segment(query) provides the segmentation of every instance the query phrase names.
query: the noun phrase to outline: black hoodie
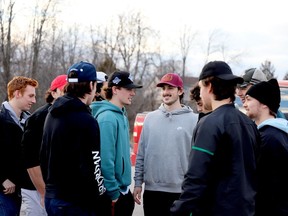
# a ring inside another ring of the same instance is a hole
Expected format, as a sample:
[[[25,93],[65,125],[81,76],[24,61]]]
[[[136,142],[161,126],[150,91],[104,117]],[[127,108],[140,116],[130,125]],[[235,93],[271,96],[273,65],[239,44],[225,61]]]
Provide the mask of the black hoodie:
[[[50,198],[55,198],[70,202],[80,206],[91,208],[95,207],[99,195],[104,193],[105,189],[103,183],[103,179],[100,167],[100,135],[98,123],[91,115],[89,107],[76,97],[66,94],[56,100],[49,110],[44,126],[42,146],[40,152],[41,168],[46,186],[46,192],[45,197]]]

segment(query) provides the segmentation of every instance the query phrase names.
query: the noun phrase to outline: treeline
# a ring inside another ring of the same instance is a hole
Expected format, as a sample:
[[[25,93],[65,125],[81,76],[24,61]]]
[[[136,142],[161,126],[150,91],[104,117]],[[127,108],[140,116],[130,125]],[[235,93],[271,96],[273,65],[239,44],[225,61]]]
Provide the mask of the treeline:
[[[0,3],[0,102],[4,101],[6,97],[6,85],[13,76],[20,75],[31,77],[38,80],[40,85],[37,91],[37,104],[33,107],[32,111],[45,103],[44,95],[52,79],[59,74],[64,74],[71,65],[81,60],[86,60],[96,65],[98,70],[109,74],[117,69],[129,71],[133,75],[135,83],[141,83],[144,87],[137,91],[137,95],[134,99],[132,106],[128,107],[129,118],[132,126],[136,113],[156,109],[160,103],[156,87],[157,78],[168,72],[174,72],[180,74],[185,79],[187,58],[196,43],[196,39],[200,37],[195,29],[185,27],[179,34],[179,54],[172,56],[162,53],[161,39],[157,31],[146,24],[145,17],[139,12],[128,12],[118,15],[116,20],[112,20],[105,26],[94,26],[86,27],[75,25],[67,26],[58,19],[59,11],[57,6],[60,2],[54,0],[36,1],[35,5],[31,10],[30,16],[25,17],[28,24],[24,31],[20,29],[14,18],[18,16],[19,10],[15,10],[15,6],[19,1],[11,0]],[[203,65],[216,53],[220,54],[227,62],[238,62],[243,54],[234,50],[232,55],[227,55],[228,51],[223,41],[220,30],[215,30],[210,33],[205,41],[203,57]]]

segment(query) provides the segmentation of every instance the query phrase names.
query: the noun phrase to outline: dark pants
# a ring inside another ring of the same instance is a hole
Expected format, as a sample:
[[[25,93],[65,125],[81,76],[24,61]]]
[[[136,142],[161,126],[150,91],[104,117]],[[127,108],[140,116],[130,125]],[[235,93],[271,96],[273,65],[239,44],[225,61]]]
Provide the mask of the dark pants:
[[[122,193],[113,207],[112,205],[112,201],[109,196],[105,193],[99,197],[99,202],[97,202],[97,216],[132,216],[135,204],[134,201],[133,197],[130,191],[128,192],[130,193],[123,195]]]
[[[145,190],[143,194],[143,203],[144,215],[147,216],[170,216],[170,208],[175,200],[176,200],[180,197],[180,193],[172,193],[157,191],[151,191]]]
[[[63,200],[52,198],[46,198],[45,196],[45,206],[48,216],[94,216],[98,215],[97,216],[99,215],[94,212],[97,212],[90,209],[82,207],[79,206]]]
[[[1,190],[0,195],[0,215],[6,216],[7,215],[12,216],[16,216],[20,215],[21,201],[22,199],[20,190],[12,194],[4,194]]]

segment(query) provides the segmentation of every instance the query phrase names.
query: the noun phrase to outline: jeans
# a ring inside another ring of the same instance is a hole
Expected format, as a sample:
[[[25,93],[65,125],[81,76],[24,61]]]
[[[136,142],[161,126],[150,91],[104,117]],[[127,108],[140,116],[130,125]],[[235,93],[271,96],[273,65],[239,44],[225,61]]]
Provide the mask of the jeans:
[[[85,209],[72,203],[62,200],[54,198],[49,198],[45,197],[45,204],[46,212],[47,212],[49,216],[96,216],[96,213],[88,209]]]
[[[2,192],[0,192],[0,215],[3,216],[19,216],[20,212],[21,204],[21,197],[20,190],[18,193],[16,192],[12,194],[7,195]]]
[[[135,206],[134,199],[129,189],[129,192],[126,194],[125,195],[121,194],[114,206],[112,205],[112,201],[110,197],[105,193],[99,197],[97,208],[98,208],[97,212],[99,216],[132,216],[133,214],[134,208]]]

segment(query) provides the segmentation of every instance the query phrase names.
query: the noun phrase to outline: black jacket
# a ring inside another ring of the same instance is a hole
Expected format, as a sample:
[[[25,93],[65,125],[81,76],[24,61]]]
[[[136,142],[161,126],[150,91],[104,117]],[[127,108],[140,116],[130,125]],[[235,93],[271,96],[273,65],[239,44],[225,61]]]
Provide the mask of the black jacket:
[[[259,160],[258,165],[258,175],[259,185],[256,202],[256,215],[259,216],[265,215],[282,216],[288,216],[288,176],[287,172],[288,158],[288,134],[284,131],[272,126],[267,125],[259,129],[261,134],[262,142]]]
[[[16,186],[16,190],[19,192],[21,187],[26,184],[29,177],[27,172],[23,164],[23,160],[21,148],[21,142],[23,131],[19,125],[15,123],[15,122],[10,115],[8,110],[2,104],[0,112],[0,138],[1,136],[0,147],[0,189],[3,188],[2,183],[7,179],[13,182]],[[30,115],[27,111],[25,115]]]
[[[190,157],[189,167],[182,186],[183,191],[179,199],[175,201],[171,208],[172,215],[183,215],[204,216],[253,216],[255,212],[256,176],[256,162],[260,141],[260,136],[256,126],[247,116],[235,108],[233,104],[228,104],[219,107],[207,116],[201,118],[194,131],[193,145]]]
[[[40,107],[35,111],[33,113],[27,120],[25,124],[24,131],[24,133],[22,137],[22,145],[21,143],[22,148],[24,161],[24,165],[26,169],[41,165],[40,164],[40,161],[39,157],[41,142],[42,142],[43,128],[45,120],[46,117],[48,113],[48,108],[52,105],[50,104],[45,104],[44,106]],[[24,187],[31,190],[36,190],[36,189],[31,180],[30,177],[29,178],[26,182],[27,182]]]
[[[52,104],[45,104],[45,105],[37,109],[27,120],[24,128],[24,132],[22,140],[22,146],[24,154],[25,163],[26,169],[37,166],[40,166],[39,153],[42,140],[43,130],[45,119],[48,113],[48,110],[51,105]]]
[[[89,107],[78,99],[69,95],[64,95],[56,100],[50,108],[44,125],[42,145],[40,151],[40,164],[44,180],[46,184],[46,192],[45,196],[48,198],[56,198],[82,206],[94,208],[97,203],[97,197],[105,191],[103,184],[103,177],[100,168],[100,136],[98,123],[91,114]]]

